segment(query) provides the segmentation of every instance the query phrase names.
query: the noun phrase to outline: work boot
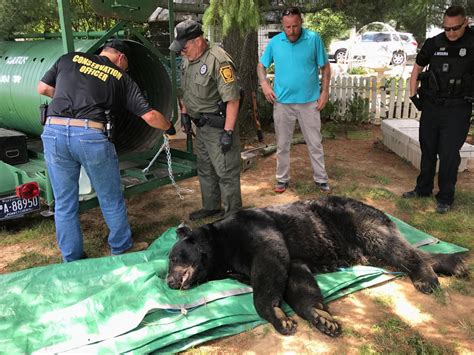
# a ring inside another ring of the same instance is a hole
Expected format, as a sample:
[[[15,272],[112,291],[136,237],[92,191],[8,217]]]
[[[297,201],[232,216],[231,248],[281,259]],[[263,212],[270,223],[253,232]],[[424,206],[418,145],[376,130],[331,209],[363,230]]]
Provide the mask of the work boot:
[[[447,204],[440,202],[437,203],[436,212],[440,214],[444,214],[448,212],[451,206]]]
[[[216,216],[222,216],[223,214],[223,210],[221,209],[211,210],[201,209],[190,213],[189,218],[192,221],[209,217]]]
[[[128,253],[136,252],[145,250],[148,248],[149,244],[150,243],[144,242],[134,242],[132,246],[128,249],[119,254],[113,254],[111,253],[112,256],[116,255],[120,255]]]
[[[402,195],[403,198],[414,198],[421,197],[417,192],[416,190],[411,190],[413,191],[404,192]]]
[[[331,189],[329,183],[325,182],[321,183],[315,182],[316,186],[318,187],[320,191],[326,193],[330,193],[331,191]]]

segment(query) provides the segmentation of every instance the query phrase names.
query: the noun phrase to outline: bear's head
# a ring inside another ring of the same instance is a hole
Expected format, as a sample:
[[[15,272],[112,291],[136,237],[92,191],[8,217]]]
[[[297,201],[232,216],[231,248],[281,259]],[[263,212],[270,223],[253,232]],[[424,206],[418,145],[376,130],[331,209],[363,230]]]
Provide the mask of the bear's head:
[[[209,240],[204,229],[200,228],[193,230],[186,226],[180,226],[177,231],[178,240],[170,251],[169,258],[169,265],[167,279],[167,283],[170,288],[179,289],[187,289],[193,286],[204,282],[208,280],[212,252]]]

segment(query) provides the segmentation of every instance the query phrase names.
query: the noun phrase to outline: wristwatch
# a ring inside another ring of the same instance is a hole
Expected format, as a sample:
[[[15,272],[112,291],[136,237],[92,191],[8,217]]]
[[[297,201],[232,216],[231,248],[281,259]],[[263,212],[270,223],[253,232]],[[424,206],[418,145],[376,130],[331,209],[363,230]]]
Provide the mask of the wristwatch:
[[[233,130],[224,130],[224,131],[228,136],[232,136],[233,134]]]

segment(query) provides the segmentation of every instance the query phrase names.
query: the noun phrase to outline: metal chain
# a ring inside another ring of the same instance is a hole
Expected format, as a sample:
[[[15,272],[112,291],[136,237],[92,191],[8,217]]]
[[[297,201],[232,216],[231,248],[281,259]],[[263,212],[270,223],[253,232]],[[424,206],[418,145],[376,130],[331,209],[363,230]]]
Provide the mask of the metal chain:
[[[156,154],[147,167],[142,170],[143,173],[148,173],[151,167],[157,159],[161,153],[164,147],[166,154],[168,169],[168,174],[173,186],[175,187],[177,194],[182,201],[185,197],[180,192],[187,193],[194,193],[194,189],[182,188],[176,184],[172,169],[172,165],[170,147],[168,138],[164,134],[164,141],[162,145]]]
[[[177,195],[178,195],[181,200],[184,200],[184,196],[180,192],[186,193],[190,193],[190,194],[194,193],[194,189],[183,188],[178,185],[175,181],[172,169],[172,165],[170,147],[168,138],[164,135],[164,141],[163,146],[164,144],[167,159],[168,167],[168,174],[173,186],[175,187]]]

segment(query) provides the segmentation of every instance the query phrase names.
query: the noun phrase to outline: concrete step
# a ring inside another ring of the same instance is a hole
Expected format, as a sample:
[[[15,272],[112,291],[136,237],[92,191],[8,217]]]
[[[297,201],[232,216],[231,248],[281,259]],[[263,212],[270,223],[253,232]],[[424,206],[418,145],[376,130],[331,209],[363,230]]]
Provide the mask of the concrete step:
[[[384,145],[401,157],[411,162],[412,165],[419,170],[420,169],[421,153],[418,137],[419,127],[419,121],[412,119],[387,119],[382,121],[381,126],[383,137],[383,141]],[[474,170],[474,145],[465,142],[460,151],[461,161],[458,171],[461,172],[465,170]]]

